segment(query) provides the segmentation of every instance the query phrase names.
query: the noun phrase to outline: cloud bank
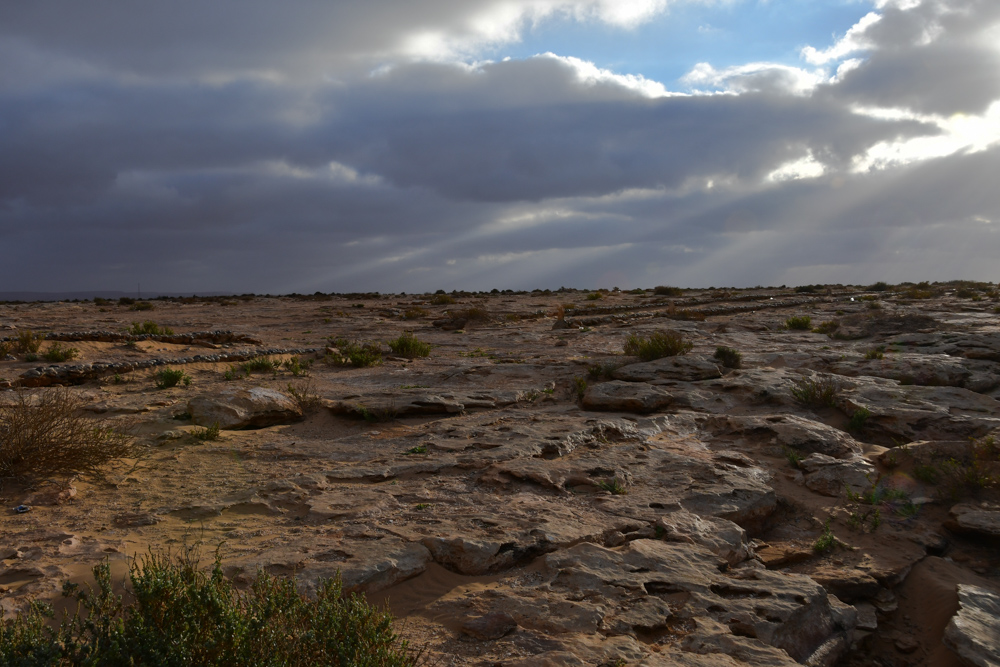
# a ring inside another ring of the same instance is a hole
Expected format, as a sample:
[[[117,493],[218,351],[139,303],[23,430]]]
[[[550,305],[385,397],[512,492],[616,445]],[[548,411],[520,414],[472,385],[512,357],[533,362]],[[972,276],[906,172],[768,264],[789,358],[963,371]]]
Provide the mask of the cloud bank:
[[[756,62],[727,67],[695,62],[683,80],[665,83],[604,68],[570,54],[545,53],[522,60],[481,61],[478,56],[544,21],[599,21],[623,32],[672,10],[667,0],[371,3],[178,2],[164,7],[107,0],[87,4],[38,1],[0,6],[0,283],[8,290],[116,289],[136,283],[157,291],[405,291],[576,286],[724,285],[969,278],[997,281],[995,259],[1000,253],[1000,33],[1000,5],[988,0],[881,0],[837,41],[803,47],[798,62]]]

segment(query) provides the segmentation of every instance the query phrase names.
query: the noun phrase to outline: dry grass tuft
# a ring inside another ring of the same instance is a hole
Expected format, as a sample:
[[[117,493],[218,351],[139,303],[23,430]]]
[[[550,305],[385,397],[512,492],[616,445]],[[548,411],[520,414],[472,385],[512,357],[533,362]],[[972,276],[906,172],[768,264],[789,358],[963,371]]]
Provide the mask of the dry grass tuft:
[[[35,395],[22,389],[15,393],[13,401],[0,405],[0,477],[39,476],[93,471],[103,464],[118,458],[132,458],[138,456],[139,448],[132,433],[132,424],[105,418],[95,419],[83,415],[81,411],[86,402],[67,389],[47,389]]]

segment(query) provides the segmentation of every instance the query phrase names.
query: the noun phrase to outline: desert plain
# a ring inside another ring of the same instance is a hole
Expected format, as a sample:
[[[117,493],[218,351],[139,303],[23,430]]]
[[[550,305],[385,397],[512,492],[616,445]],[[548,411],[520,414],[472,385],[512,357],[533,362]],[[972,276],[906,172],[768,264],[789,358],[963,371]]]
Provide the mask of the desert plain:
[[[144,311],[119,301],[0,303],[0,340],[30,331],[77,351],[74,358],[56,364],[15,354],[0,359],[0,404],[36,400],[47,392],[70,392],[96,422],[128,424],[139,447],[135,456],[74,473],[5,477],[0,494],[0,608],[8,619],[32,599],[57,600],[64,581],[85,582],[92,566],[107,560],[121,579],[137,554],[200,551],[207,568],[217,554],[227,575],[243,583],[258,570],[293,577],[304,592],[339,572],[346,587],[392,609],[400,633],[434,665],[661,665],[998,665],[1000,577],[1000,293],[987,283],[739,289],[312,295],[156,299]],[[628,341],[646,341],[658,333],[684,343],[681,353],[647,361],[625,353]],[[430,346],[429,355],[410,358],[387,345],[407,333]],[[383,355],[377,365],[351,364],[346,348],[367,343]],[[158,389],[158,372],[179,369],[189,381]],[[145,320],[173,330],[170,335],[127,334]]]

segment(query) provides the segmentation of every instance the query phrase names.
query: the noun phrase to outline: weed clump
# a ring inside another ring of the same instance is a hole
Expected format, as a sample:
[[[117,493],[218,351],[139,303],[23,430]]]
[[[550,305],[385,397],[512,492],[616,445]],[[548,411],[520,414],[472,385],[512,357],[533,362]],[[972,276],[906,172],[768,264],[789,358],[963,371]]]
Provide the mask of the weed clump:
[[[155,386],[159,389],[166,389],[182,384],[185,386],[189,386],[191,382],[191,378],[182,369],[169,369],[165,368],[154,374]]]
[[[799,330],[808,331],[811,327],[811,316],[794,316],[789,318],[785,322],[785,328],[789,330]]]
[[[397,338],[389,341],[387,344],[393,353],[400,356],[408,358],[426,357],[430,355],[431,346],[428,344],[417,339],[412,332],[405,332]]]
[[[855,433],[860,432],[864,429],[868,421],[871,416],[871,412],[867,408],[861,407],[852,414],[847,426],[847,430]]]
[[[623,350],[626,355],[635,356],[646,362],[666,357],[684,355],[693,348],[693,343],[684,340],[680,334],[672,332],[655,332],[647,339],[634,334],[627,337]]]
[[[220,439],[221,435],[221,431],[219,422],[215,422],[211,426],[193,431],[192,436],[197,439],[203,441],[214,441]]]
[[[792,386],[791,393],[796,400],[805,405],[813,407],[835,407],[840,387],[835,381],[827,379],[814,380],[804,379]]]
[[[30,330],[26,330],[19,333],[16,340],[15,348],[18,353],[23,354],[37,354],[44,339],[44,334],[36,334]]]
[[[137,322],[132,322],[130,328],[125,331],[132,335],[173,335],[174,331],[168,327],[161,327],[151,320],[147,320],[141,323]]]
[[[880,345],[869,349],[865,351],[864,358],[867,360],[880,360],[884,358],[885,354],[886,347],[884,345]]]
[[[55,342],[43,353],[42,357],[51,362],[62,362],[71,360],[77,357],[79,353],[79,349],[72,347],[63,348],[59,342]]]
[[[0,405],[0,477],[45,475],[92,471],[104,463],[119,458],[134,458],[140,451],[131,432],[131,425],[127,422],[84,417],[81,411],[85,402],[66,389],[52,389],[33,395],[21,389],[15,393],[13,402]]]
[[[834,536],[830,527],[831,520],[828,518],[824,524],[824,528],[823,532],[817,540],[813,544],[813,550],[820,555],[828,552],[835,548],[838,544],[838,539]]]
[[[717,347],[713,357],[721,363],[724,367],[734,369],[740,369],[742,362],[742,354],[734,348],[723,346]]]
[[[218,559],[210,572],[201,572],[195,560],[150,554],[131,563],[130,576],[134,602],[127,605],[113,590],[110,568],[106,562],[93,568],[97,589],[85,591],[67,583],[62,594],[79,602],[77,611],[54,629],[45,622],[52,610],[37,604],[10,625],[0,624],[0,656],[22,656],[17,664],[86,665],[199,665],[208,667],[258,664],[300,666],[321,664],[366,667],[409,667],[417,663],[406,642],[393,633],[391,614],[368,604],[360,594],[345,596],[340,578],[319,581],[314,600],[298,592],[293,580],[274,577],[260,570],[246,591],[238,591],[224,575]]]
[[[155,310],[155,305],[147,301],[138,301],[130,306],[130,310],[135,311],[146,311]]]
[[[453,304],[457,301],[453,297],[447,294],[441,293],[443,294],[436,294],[431,298],[430,303],[433,305],[448,305]]]
[[[839,322],[835,320],[829,320],[821,323],[811,330],[814,333],[819,333],[831,336],[840,326]]]
[[[308,369],[312,366],[313,360],[301,360],[298,356],[294,356],[282,363],[283,368],[291,373],[295,377],[308,376]]]
[[[383,361],[383,355],[382,350],[378,343],[350,341],[342,338],[331,340],[334,350],[328,352],[324,359],[326,363],[338,366],[368,367],[380,365]]]

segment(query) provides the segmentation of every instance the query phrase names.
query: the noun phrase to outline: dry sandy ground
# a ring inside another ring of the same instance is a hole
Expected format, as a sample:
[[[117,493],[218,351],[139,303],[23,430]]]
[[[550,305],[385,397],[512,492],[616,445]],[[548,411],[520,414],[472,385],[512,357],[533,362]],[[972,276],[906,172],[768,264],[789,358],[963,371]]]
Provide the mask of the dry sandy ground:
[[[54,598],[65,580],[83,581],[92,566],[108,557],[119,575],[134,555],[200,546],[207,562],[216,549],[237,581],[261,567],[309,582],[339,570],[372,600],[389,603],[404,634],[443,664],[690,664],[655,660],[690,648],[692,621],[677,593],[661,593],[663,622],[635,622],[623,612],[649,600],[632,594],[600,601],[610,579],[596,574],[594,590],[558,588],[573,569],[554,560],[588,545],[616,554],[672,535],[656,522],[677,510],[736,523],[746,531],[742,554],[729,558],[732,573],[762,568],[810,577],[868,616],[843,634],[854,649],[839,656],[840,665],[962,665],[940,639],[958,605],[955,584],[969,582],[1000,591],[1000,551],[991,539],[943,527],[956,502],[997,504],[996,489],[953,499],[914,473],[920,462],[898,448],[914,441],[967,442],[1000,427],[996,410],[1000,325],[993,296],[984,291],[974,300],[943,289],[929,299],[910,300],[905,293],[830,288],[811,295],[785,290],[687,291],[675,298],[609,291],[592,300],[583,292],[457,295],[455,304],[432,305],[432,294],[155,302],[155,311],[136,312],[117,304],[49,303],[0,305],[0,338],[25,330],[56,333],[121,330],[145,318],[181,333],[228,330],[260,340],[262,348],[324,348],[332,337],[385,342],[408,330],[434,347],[427,359],[392,358],[371,369],[315,363],[305,378],[283,371],[227,382],[225,361],[172,365],[191,375],[191,384],[157,391],[150,369],[94,379],[69,387],[88,401],[95,416],[136,419],[145,454],[84,476],[3,480],[0,497],[0,603],[8,616],[30,597]],[[297,391],[326,400],[303,419],[258,429],[226,430],[216,442],[195,440],[187,405],[193,397],[255,386]],[[592,366],[637,363],[621,354],[627,335],[676,330],[695,345],[686,357],[708,363],[720,344],[743,352],[743,368],[705,379],[664,375],[626,383],[590,372]],[[871,462],[879,485],[903,490],[915,506],[853,504],[845,492],[821,493],[813,473],[790,464],[789,449],[803,457],[843,441],[852,450],[838,459]],[[147,340],[134,344],[79,340],[76,363],[176,358],[254,349],[240,342],[215,349]],[[600,385],[651,388],[670,396],[651,409],[635,410],[577,394],[582,379],[593,393]],[[511,614],[519,627],[500,639],[476,640],[461,630],[468,619],[496,610]],[[840,378],[844,382],[833,406],[804,406],[791,391],[808,378]],[[840,322],[846,338],[782,328],[788,317]],[[488,310],[489,320],[450,330],[432,323],[468,307]],[[768,633],[731,622],[733,637],[796,651]],[[12,383],[40,364],[0,360],[0,377]],[[408,415],[404,407],[429,396],[453,406]],[[712,649],[720,664],[755,664],[737,649]],[[841,545],[823,554],[812,549],[827,523]],[[864,429],[847,432],[849,418],[860,405],[873,413]],[[353,404],[376,409],[372,422],[330,408]],[[790,417],[801,419],[791,437],[769,427]],[[567,308],[568,328],[553,328],[559,306]],[[706,545],[705,535],[681,536],[676,544]],[[611,493],[600,484],[619,479],[628,493]],[[881,361],[863,358],[876,345],[888,346]],[[726,626],[725,610],[704,612]],[[814,444],[800,431],[822,429]],[[525,611],[536,603],[549,621]]]

